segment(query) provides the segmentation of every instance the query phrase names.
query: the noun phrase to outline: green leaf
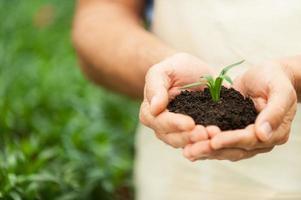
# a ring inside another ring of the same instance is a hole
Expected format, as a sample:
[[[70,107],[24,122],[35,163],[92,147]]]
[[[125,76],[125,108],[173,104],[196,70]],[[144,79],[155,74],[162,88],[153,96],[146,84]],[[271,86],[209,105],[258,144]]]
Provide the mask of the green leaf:
[[[208,82],[209,82],[209,85],[211,85],[213,81],[213,77],[209,75],[204,75],[206,76],[201,76],[200,79],[201,79],[200,81],[185,85],[179,89],[187,89],[203,85],[207,85],[209,88],[210,86],[208,86]]]
[[[206,85],[206,82],[196,82],[194,83],[188,84],[180,88],[181,89],[187,89],[199,86],[204,85]]]
[[[222,76],[223,80],[224,79],[232,85],[233,83],[232,79],[227,75]]]
[[[20,197],[20,193],[19,195],[18,193],[13,191],[13,192],[10,193],[10,197],[14,200],[22,200],[21,195]]]
[[[215,101],[219,101],[220,97],[220,93],[223,80],[223,78],[219,77],[217,77],[215,81],[214,88],[214,92],[215,96],[213,100]]]
[[[205,79],[207,82],[207,86],[209,89],[214,88],[214,81],[215,81],[213,77],[210,75],[204,75],[206,76],[202,76],[201,79]]]
[[[216,97],[215,92],[214,88],[215,89],[214,87],[209,87],[209,89],[211,96],[212,100],[216,102]]]
[[[220,76],[223,76],[224,75],[232,68],[243,63],[245,60],[242,60],[240,61],[227,66],[224,68],[223,69],[220,74]]]
[[[210,75],[205,75],[200,77],[202,78],[200,79],[205,79],[207,81],[212,83],[213,85],[214,80],[212,76]]]
[[[207,82],[206,84],[209,89],[214,87],[212,83],[211,82]]]

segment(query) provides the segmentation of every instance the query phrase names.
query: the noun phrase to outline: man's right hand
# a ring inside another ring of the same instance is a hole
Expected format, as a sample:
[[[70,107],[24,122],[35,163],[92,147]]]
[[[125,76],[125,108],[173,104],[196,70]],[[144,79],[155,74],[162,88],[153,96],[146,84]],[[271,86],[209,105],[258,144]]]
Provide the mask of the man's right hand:
[[[183,147],[190,143],[190,139],[191,137],[196,140],[205,140],[209,138],[204,127],[200,125],[195,125],[194,120],[188,116],[169,112],[166,108],[170,99],[174,97],[180,93],[179,88],[187,84],[198,81],[202,75],[213,74],[213,70],[205,63],[195,57],[185,53],[178,53],[151,67],[148,71],[146,75],[144,93],[144,99],[140,111],[140,121],[145,125],[151,128],[155,131],[157,137],[166,143],[176,148]]]

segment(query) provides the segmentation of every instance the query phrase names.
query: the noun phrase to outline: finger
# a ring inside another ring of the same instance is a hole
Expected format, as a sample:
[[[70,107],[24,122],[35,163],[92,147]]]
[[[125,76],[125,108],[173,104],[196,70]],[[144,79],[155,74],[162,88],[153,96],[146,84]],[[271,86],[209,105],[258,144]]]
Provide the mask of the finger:
[[[208,157],[213,151],[210,145],[210,141],[208,140],[204,141],[202,141],[192,144],[186,145],[183,150],[183,153],[184,157],[185,157],[191,161],[193,161],[197,159],[203,159]]]
[[[296,106],[298,105],[295,105],[290,108],[290,109],[287,113],[287,114],[282,123],[277,129],[278,130],[273,131],[273,137],[268,141],[264,143],[269,143],[279,145],[281,145],[287,142],[289,138],[291,129],[291,124],[294,118],[294,116],[296,112]]]
[[[236,161],[253,157],[254,156],[261,153],[265,153],[270,152],[273,148],[274,147],[268,148],[257,149],[249,151],[242,149],[238,149],[234,148],[217,150],[210,150],[210,148],[207,143],[202,142],[198,142],[200,143],[190,144],[188,145],[184,148],[183,153],[185,157],[192,161],[199,160],[209,159],[224,160]]]
[[[257,99],[253,99],[255,100],[253,101],[255,105],[256,110],[259,112],[263,110],[266,106],[267,104],[267,100],[263,98],[255,98]]]
[[[232,86],[235,90],[239,91],[243,96],[246,96],[246,92],[244,87],[242,86],[244,85],[242,81],[243,76],[242,75],[238,75],[234,80]]]
[[[261,147],[263,145],[258,139],[255,133],[254,126],[255,125],[251,125],[244,129],[229,131],[222,132],[214,137],[211,141],[211,145],[214,150],[217,150],[227,148],[240,148],[246,150],[250,150]]]
[[[233,161],[233,162],[241,160],[246,159],[253,157],[258,154],[270,152],[273,148],[262,148],[264,149],[259,149],[248,151],[240,149],[226,149],[214,151],[215,152],[206,159],[208,159],[213,160],[211,159],[222,160],[226,160]]]
[[[181,91],[180,87],[174,87],[170,88],[168,92],[169,98],[170,100],[175,98],[175,97],[181,93]]]
[[[150,68],[147,73],[145,80],[145,97],[150,104],[150,108],[151,114],[155,116],[159,114],[161,112],[165,110],[168,104],[168,90],[170,86],[170,83],[168,75],[162,70],[158,69],[158,65]]]
[[[220,128],[214,125],[209,125],[211,126],[207,126],[206,129],[208,133],[210,139],[211,138],[212,138],[218,134],[221,133],[221,130],[219,129]]]
[[[210,159],[225,160],[229,160],[234,161],[242,159],[243,157],[247,157],[248,153],[248,151],[241,149],[231,149],[213,150],[210,146],[210,145],[209,141],[201,141],[203,142],[198,142],[194,144],[187,145],[184,149],[183,153],[185,157],[192,161],[198,160],[201,159]]]
[[[198,125],[190,132],[190,138],[191,142],[196,142],[204,140],[207,140],[208,139],[208,135],[206,130],[204,126]]]
[[[248,87],[245,87],[245,84],[243,82],[243,76],[241,75],[235,79],[232,87],[236,90],[240,92],[243,96],[248,97],[248,91],[247,93]],[[263,98],[259,96],[257,98],[256,96],[252,98],[252,99],[255,105],[255,107],[258,112],[262,110],[263,110],[266,105],[266,99]]]
[[[188,131],[192,130],[195,126],[195,122],[194,121],[191,117],[181,114],[173,113],[167,111],[163,111],[165,112],[161,113],[156,117],[155,118],[154,123],[158,130],[160,130],[164,132],[175,132]]]
[[[154,118],[153,116],[149,114],[150,110],[149,112],[149,104],[145,99],[141,104],[139,114],[139,118],[140,122],[146,126],[150,127],[150,125]]]
[[[140,113],[139,118],[140,116],[140,121],[145,125],[153,129],[157,132],[165,133],[176,132],[188,131],[192,130],[195,126],[194,120],[190,117],[185,115],[165,111],[161,113],[156,117],[153,116],[150,112],[150,107],[148,103],[149,102],[144,101],[141,106]]]
[[[221,149],[223,150],[218,150],[214,151],[214,153],[207,158],[211,160],[215,159],[218,160],[222,160],[237,161],[247,157],[247,156],[249,152],[245,150],[241,149]]]
[[[243,159],[247,159],[255,156],[259,154],[266,153],[267,153],[273,150],[274,147],[269,147],[270,148],[255,149],[257,150],[250,151],[246,154],[247,155],[242,158]]]
[[[265,141],[269,140],[272,136],[272,131],[277,129],[280,125],[284,119],[287,113],[296,101],[296,93],[292,85],[286,82],[288,80],[276,80],[269,85],[274,85],[270,90],[267,104],[265,108],[261,111],[255,123],[256,132],[257,136],[261,141]]]
[[[182,148],[191,143],[188,132],[182,132],[178,133],[178,132],[176,133],[167,133],[169,134],[156,133],[157,137],[164,142],[169,145],[175,148]]]

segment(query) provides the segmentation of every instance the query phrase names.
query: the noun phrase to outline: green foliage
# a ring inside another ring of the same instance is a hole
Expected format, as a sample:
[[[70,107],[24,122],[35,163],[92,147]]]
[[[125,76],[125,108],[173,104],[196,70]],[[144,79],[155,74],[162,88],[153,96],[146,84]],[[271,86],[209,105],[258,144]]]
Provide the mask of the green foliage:
[[[133,156],[133,137],[137,121],[138,104],[120,96],[115,95],[94,86],[84,79],[79,69],[70,40],[70,32],[74,1],[44,0],[37,1],[33,0],[1,0],[0,5],[0,59],[0,199],[44,199],[48,200],[95,199],[107,200],[112,199],[121,199],[118,194],[132,193],[131,173]]]
[[[218,102],[220,99],[221,88],[222,86],[223,80],[225,80],[232,84],[232,80],[226,73],[232,68],[243,63],[245,61],[243,60],[241,61],[240,61],[225,67],[226,68],[223,68],[218,77],[214,79],[211,75],[202,76],[200,81],[198,82],[197,82],[183,86],[181,89],[186,89],[202,85],[206,85],[209,89],[212,99],[214,102]]]

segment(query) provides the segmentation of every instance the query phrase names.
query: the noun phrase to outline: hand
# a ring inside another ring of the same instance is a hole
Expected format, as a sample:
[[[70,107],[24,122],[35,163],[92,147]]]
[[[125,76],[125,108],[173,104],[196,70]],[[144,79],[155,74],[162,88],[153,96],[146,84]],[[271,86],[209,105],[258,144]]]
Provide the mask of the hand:
[[[252,98],[258,111],[260,112],[256,120],[255,125],[250,125],[245,129],[233,131],[229,131],[221,132],[216,126],[214,131],[207,128],[207,131],[211,140],[205,146],[203,141],[199,141],[192,145],[188,145],[184,150],[184,155],[190,159],[195,160],[199,158],[220,159],[225,159],[234,161],[251,157],[259,153],[269,152],[277,145],[283,144],[288,140],[292,121],[295,115],[297,102],[296,92],[293,86],[293,76],[290,70],[277,62],[268,62],[250,70],[236,80],[234,84],[234,87],[245,95]],[[237,150],[229,152],[229,148],[235,149]]]
[[[225,135],[229,134],[236,135],[249,135],[254,134],[254,125],[250,125],[245,129],[230,131],[221,132],[221,130],[216,126],[211,126],[205,127],[208,135],[208,139],[195,141],[196,140],[192,140],[192,144],[186,145],[183,151],[184,156],[191,161],[211,159],[209,160],[221,160],[238,161],[244,159],[250,158],[258,154],[270,152],[274,148],[272,147],[262,148],[246,150],[242,148],[238,148],[230,145],[226,148],[213,149],[211,142],[216,136],[221,134]]]
[[[190,143],[190,136],[196,135],[196,139],[207,139],[208,137],[204,127],[200,125],[196,126],[193,119],[188,116],[169,112],[166,108],[169,102],[169,100],[180,93],[179,87],[199,80],[200,76],[208,74],[212,74],[212,69],[203,62],[197,58],[185,53],[178,53],[151,67],[147,73],[145,81],[144,98],[140,111],[140,119],[143,124],[151,128],[155,131],[157,137],[166,143],[176,148],[183,147],[189,143]]]

